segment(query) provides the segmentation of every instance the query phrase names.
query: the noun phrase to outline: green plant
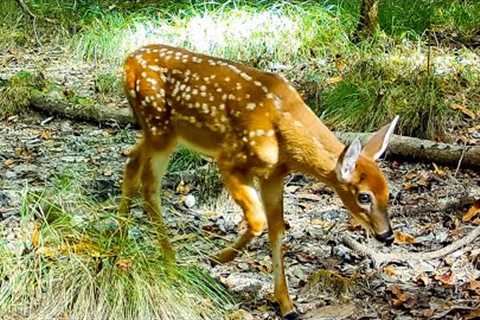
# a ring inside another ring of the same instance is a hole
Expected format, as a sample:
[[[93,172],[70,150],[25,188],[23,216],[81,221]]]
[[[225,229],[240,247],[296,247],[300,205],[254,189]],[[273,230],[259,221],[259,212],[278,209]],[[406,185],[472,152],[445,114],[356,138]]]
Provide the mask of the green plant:
[[[181,262],[176,269],[164,268],[162,253],[156,243],[156,227],[147,221],[122,220],[115,214],[107,212],[97,205],[90,202],[76,189],[75,197],[65,196],[73,191],[70,176],[66,177],[59,177],[53,187],[42,192],[32,192],[26,189],[22,209],[22,234],[31,235],[23,238],[24,254],[16,255],[8,249],[4,242],[0,242],[0,277],[2,281],[0,288],[0,318],[13,317],[28,317],[34,314],[36,319],[50,319],[63,316],[79,319],[221,319],[233,300],[221,286],[201,269],[184,263],[193,259],[179,252]],[[121,223],[128,232],[122,233],[118,228]]]
[[[101,97],[114,94],[118,95],[122,93],[122,89],[121,82],[117,74],[112,72],[106,72],[102,73],[95,74],[94,82],[95,90]]]

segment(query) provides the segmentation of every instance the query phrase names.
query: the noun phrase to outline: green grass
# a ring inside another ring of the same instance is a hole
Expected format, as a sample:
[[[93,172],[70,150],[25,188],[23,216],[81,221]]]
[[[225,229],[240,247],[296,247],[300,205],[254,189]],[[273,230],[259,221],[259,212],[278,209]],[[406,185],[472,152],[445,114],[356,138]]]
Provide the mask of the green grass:
[[[480,26],[478,19],[480,16],[480,2],[473,0],[460,1],[456,0],[442,0],[440,1],[434,0],[402,1],[394,0],[382,0],[380,6],[380,10],[379,14],[381,27],[389,34],[396,34],[409,33],[417,35],[421,35],[429,29],[437,30],[441,30],[451,34],[457,33],[459,38],[467,42],[476,33],[480,32]]]
[[[321,97],[317,111],[330,126],[343,130],[356,131],[372,131],[384,124],[398,114],[400,118],[399,130],[402,134],[424,138],[445,140],[446,127],[447,128],[463,119],[464,115],[450,107],[454,103],[462,104],[474,112],[480,112],[478,100],[480,96],[478,67],[473,64],[465,65],[454,60],[441,62],[436,65],[430,61],[445,58],[441,52],[429,57],[428,49],[420,45],[410,48],[396,48],[385,54],[383,46],[373,44],[371,48],[357,51],[358,56],[345,70],[342,81],[325,88]],[[465,96],[474,97],[471,101],[465,100]]]
[[[112,95],[119,95],[123,94],[122,80],[121,82],[116,72],[107,71],[105,72],[99,72],[95,74],[94,83],[95,89],[95,93],[96,91],[98,97],[102,100],[106,100],[106,98]]]
[[[24,249],[13,251],[4,239],[0,243],[0,319],[20,318],[51,319],[62,317],[78,319],[222,319],[233,301],[224,288],[193,263],[198,257],[199,250],[183,249],[178,253],[180,263],[176,269],[166,268],[163,263],[163,256],[156,242],[156,227],[142,218],[123,220],[105,208],[108,204],[94,204],[82,195],[82,190],[75,182],[74,174],[67,172],[54,179],[53,186],[42,192],[34,192],[26,189],[22,206],[22,223],[17,242]],[[122,223],[129,231],[121,235],[118,227]],[[187,249],[189,244],[183,244]]]
[[[439,74],[436,59],[458,57],[458,53],[448,49],[449,41],[471,43],[480,30],[480,1],[432,0],[407,1],[393,0],[381,0],[379,8],[380,31],[374,37],[356,45],[350,42],[358,21],[359,1],[335,0],[311,1],[248,1],[244,0],[222,1],[149,1],[133,2],[104,1],[60,2],[44,0],[31,0],[26,2],[38,16],[32,29],[33,20],[16,8],[15,1],[8,0],[0,4],[6,15],[0,19],[0,44],[18,42],[23,45],[38,41],[67,47],[74,60],[101,66],[95,77],[94,89],[98,100],[107,101],[109,96],[118,96],[120,81],[115,78],[126,54],[141,45],[152,42],[163,42],[253,65],[263,69],[283,73],[299,90],[314,109],[335,129],[372,130],[394,114],[401,114],[401,132],[422,137],[439,138],[450,125],[450,119],[459,120],[462,116],[448,107],[459,101],[474,110],[478,110],[479,99],[477,88],[479,67],[473,67],[477,58],[473,57],[467,65],[457,62],[450,63],[448,74]],[[426,72],[425,52],[433,34],[443,39],[441,43],[447,45],[431,54],[432,68]],[[185,157],[179,153],[170,167],[181,166],[184,158],[193,163],[197,161],[194,157]],[[334,61],[338,54],[346,61],[345,71],[337,70]],[[424,59],[420,64],[406,65],[412,54]],[[328,80],[341,75],[344,80],[331,84]],[[460,55],[473,56],[473,52],[466,49]],[[466,93],[462,100],[458,95],[459,91]],[[55,19],[54,25],[43,18]],[[8,32],[13,24],[15,32]]]

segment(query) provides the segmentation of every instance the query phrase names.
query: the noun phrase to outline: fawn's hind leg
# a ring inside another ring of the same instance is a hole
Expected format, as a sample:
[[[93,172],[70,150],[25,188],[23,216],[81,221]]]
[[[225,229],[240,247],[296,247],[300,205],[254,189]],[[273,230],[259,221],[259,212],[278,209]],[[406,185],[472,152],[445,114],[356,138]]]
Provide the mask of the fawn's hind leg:
[[[143,188],[144,208],[152,222],[158,230],[158,239],[165,254],[166,261],[170,263],[175,263],[175,252],[168,239],[168,232],[163,219],[161,211],[160,193],[161,179],[167,167],[169,158],[175,146],[175,138],[164,139],[160,145],[156,143],[145,144],[143,159],[143,168],[141,177]]]
[[[142,155],[143,157],[143,149],[144,141],[142,140],[135,145],[133,149],[129,152],[127,161],[125,167],[123,176],[122,193],[119,208],[119,213],[125,217],[129,212],[132,198],[137,191],[138,193],[141,183],[140,179],[143,166]]]

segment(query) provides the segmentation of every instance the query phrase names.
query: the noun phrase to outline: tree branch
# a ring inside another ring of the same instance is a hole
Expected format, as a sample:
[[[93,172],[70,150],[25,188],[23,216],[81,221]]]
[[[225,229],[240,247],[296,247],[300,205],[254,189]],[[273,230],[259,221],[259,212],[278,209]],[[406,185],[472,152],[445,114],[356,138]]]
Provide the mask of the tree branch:
[[[451,244],[441,249],[429,252],[400,252],[382,253],[357,241],[348,235],[344,235],[341,240],[347,246],[361,255],[370,257],[373,261],[374,265],[377,267],[393,262],[397,262],[410,263],[416,261],[420,261],[431,260],[445,256],[473,242],[480,234],[480,226],[478,226],[464,237],[451,243]]]

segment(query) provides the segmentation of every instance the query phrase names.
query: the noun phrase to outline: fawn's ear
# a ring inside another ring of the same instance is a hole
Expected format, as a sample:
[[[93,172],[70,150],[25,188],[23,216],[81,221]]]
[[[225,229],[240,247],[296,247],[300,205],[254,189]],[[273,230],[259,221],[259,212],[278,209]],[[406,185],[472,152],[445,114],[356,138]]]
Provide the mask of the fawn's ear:
[[[399,119],[399,116],[396,116],[390,124],[384,126],[371,136],[371,137],[364,147],[362,153],[366,156],[374,160],[378,160],[383,153],[384,153],[388,145],[390,138],[394,131],[396,125]]]
[[[362,151],[361,142],[357,136],[352,142],[345,150],[342,155],[341,155],[337,164],[337,176],[338,180],[347,183],[351,180],[352,174],[355,169],[357,161]]]

